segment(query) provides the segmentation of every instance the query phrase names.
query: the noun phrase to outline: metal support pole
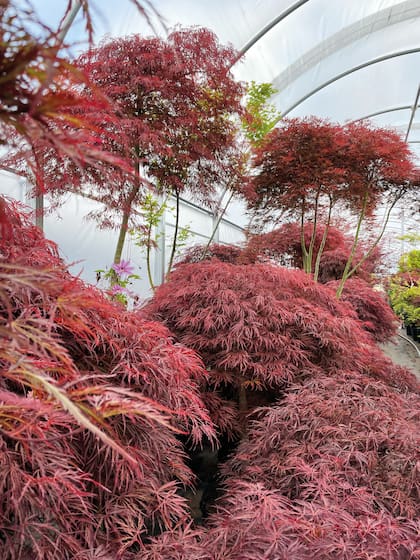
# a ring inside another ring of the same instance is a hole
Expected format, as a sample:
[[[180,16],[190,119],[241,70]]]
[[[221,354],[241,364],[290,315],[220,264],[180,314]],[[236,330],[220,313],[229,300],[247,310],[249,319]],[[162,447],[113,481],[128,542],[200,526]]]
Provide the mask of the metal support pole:
[[[410,118],[405,138],[406,143],[412,126],[412,125],[415,115],[417,109],[420,96],[420,84],[419,84],[416,96],[414,103],[412,107]]]

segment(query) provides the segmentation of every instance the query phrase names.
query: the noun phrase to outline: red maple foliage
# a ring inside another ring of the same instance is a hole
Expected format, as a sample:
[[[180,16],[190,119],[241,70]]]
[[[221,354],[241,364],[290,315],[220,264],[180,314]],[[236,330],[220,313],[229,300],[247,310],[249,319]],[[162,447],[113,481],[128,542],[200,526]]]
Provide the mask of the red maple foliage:
[[[345,301],[338,301],[328,287],[315,283],[305,272],[264,265],[234,265],[213,261],[181,265],[171,275],[167,284],[157,290],[147,313],[166,322],[177,338],[200,353],[210,373],[209,388],[246,386],[250,405],[251,388],[255,391],[266,389],[266,406],[253,411],[241,443],[223,468],[221,496],[202,529],[169,531],[151,540],[145,558],[160,560],[262,559],[387,560],[415,558],[418,554],[418,514],[419,384],[411,373],[395,365],[383,355]]]
[[[361,327],[356,314],[348,304],[336,300],[329,289],[315,282],[302,271],[264,265],[234,265],[214,260],[200,263],[180,265],[171,275],[169,281],[157,289],[154,298],[145,310],[147,316],[164,322],[180,342],[199,353],[210,373],[209,385],[236,400],[242,410],[255,405],[253,393],[260,391],[264,403],[280,395],[283,389],[296,380],[324,372],[329,375],[352,370],[387,380],[390,384],[402,387],[417,387],[417,382],[409,372],[395,366],[377,349],[371,337]]]
[[[375,381],[353,371],[337,377],[317,376],[290,387],[278,405],[260,410],[258,418],[252,422],[247,436],[224,469],[226,494],[210,521],[207,546],[219,553],[221,558],[235,558],[358,559],[374,559],[416,558],[418,553],[419,482],[417,468],[419,444],[419,396],[412,393],[400,394],[380,381]]]
[[[249,262],[268,262],[298,268],[303,268],[303,261],[300,224],[295,222],[285,223],[270,232],[250,235],[239,261],[244,263]],[[323,247],[320,259],[317,280],[322,283],[340,279],[342,275],[351,250],[352,238],[333,225],[328,226],[327,231],[325,225],[319,224],[316,229],[313,245],[312,270],[315,268],[316,258],[323,242]],[[371,280],[371,275],[377,271],[381,263],[381,250],[377,246],[354,274],[367,281]],[[368,250],[369,241],[360,244],[355,253],[354,259],[357,263]],[[307,222],[304,227],[304,234],[305,246],[309,246],[313,232],[313,226]]]
[[[141,225],[141,214],[137,205],[143,200],[145,189],[153,187],[160,193],[170,193],[177,197],[186,190],[203,203],[210,203],[217,185],[227,181],[235,183],[241,176],[242,156],[236,149],[236,126],[232,115],[241,113],[242,86],[234,80],[229,70],[236,55],[232,49],[221,45],[213,33],[205,29],[194,28],[174,31],[164,40],[156,37],[146,38],[136,35],[125,38],[116,38],[90,50],[76,61],[77,68],[86,75],[89,83],[82,89],[82,96],[88,99],[96,97],[99,93],[112,102],[112,108],[100,110],[96,107],[76,106],[74,114],[95,123],[101,130],[104,148],[115,157],[129,161],[131,176],[126,169],[111,164],[78,166],[51,153],[47,146],[40,146],[37,155],[43,166],[48,191],[62,193],[64,186],[67,191],[79,193],[105,204],[94,216],[102,226],[119,226],[121,244],[114,260],[118,262],[127,228]]]
[[[407,145],[395,132],[384,129],[376,129],[366,123],[356,123],[340,126],[314,118],[283,120],[281,126],[268,135],[266,140],[256,152],[255,161],[255,176],[251,184],[245,189],[249,207],[260,222],[275,222],[286,218],[298,220],[300,224],[303,266],[307,272],[313,272],[313,259],[317,254],[314,250],[317,228],[323,223],[325,234],[337,209],[346,208],[356,216],[357,224],[354,240],[343,274],[343,281],[354,273],[360,265],[355,258],[355,251],[359,241],[361,224],[381,204],[385,204],[390,212],[398,200],[418,189],[419,173],[415,167]],[[309,222],[312,229],[309,245],[305,239],[304,230]],[[318,259],[324,249],[321,242]],[[377,238],[378,242],[383,234],[382,229]],[[340,283],[338,296],[343,288]]]
[[[300,218],[302,214],[316,210],[321,196],[331,197],[333,204],[340,195],[343,183],[346,177],[346,170],[344,166],[344,147],[346,143],[343,127],[312,117],[304,119],[285,119],[280,122],[280,126],[269,133],[260,148],[256,150],[255,167],[258,172],[247,194],[251,208],[255,210],[262,219],[272,221],[275,216],[267,214],[267,212],[285,211]]]
[[[242,256],[242,250],[239,246],[213,243],[208,246],[204,245],[195,245],[186,249],[178,260],[177,265],[182,264],[199,262],[203,260],[207,260],[215,258],[223,262],[228,262],[235,265]]]
[[[397,328],[399,321],[386,300],[383,294],[373,289],[371,285],[358,278],[351,278],[345,284],[342,296],[342,300],[348,302],[356,312],[358,317],[362,322],[363,328],[370,332],[377,342],[385,342],[391,340],[396,334]],[[326,284],[334,290],[338,288],[339,281],[331,281]]]
[[[99,124],[87,115],[85,110],[106,112],[110,110],[110,104],[103,95],[88,98],[81,93],[84,77],[65,59],[57,54],[62,44],[57,33],[39,22],[36,15],[31,9],[26,10],[9,0],[0,5],[0,35],[2,39],[0,50],[0,70],[2,77],[2,86],[0,94],[0,142],[19,154],[17,158],[8,153],[3,159],[1,167],[23,175],[28,174],[34,176],[40,191],[44,190],[44,178],[46,170],[39,158],[39,145],[59,160],[70,159],[76,166],[94,166],[101,162],[128,168],[123,159],[105,150]],[[84,0],[83,8],[89,22],[88,1]],[[85,113],[82,118],[81,111]]]
[[[0,556],[5,560],[29,557],[38,560],[85,558],[89,550],[102,549],[116,559],[142,548],[147,537],[190,517],[186,501],[179,494],[179,488],[191,483],[193,476],[186,464],[179,434],[191,440],[193,446],[204,439],[215,442],[215,432],[199,394],[199,386],[208,377],[197,356],[191,351],[172,343],[167,330],[161,325],[143,320],[139,316],[107,301],[101,293],[67,272],[52,243],[48,242],[24,213],[9,205],[9,215],[13,217],[12,243],[0,239],[0,292],[1,328],[0,359],[3,374],[0,384],[1,505],[2,533],[0,540]]]

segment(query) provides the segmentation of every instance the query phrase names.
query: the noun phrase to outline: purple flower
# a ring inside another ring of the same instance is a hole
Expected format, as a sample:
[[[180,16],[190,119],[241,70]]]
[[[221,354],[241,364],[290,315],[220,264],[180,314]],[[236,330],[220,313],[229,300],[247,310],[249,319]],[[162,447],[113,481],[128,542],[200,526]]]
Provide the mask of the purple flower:
[[[125,288],[117,284],[116,284],[112,286],[110,290],[109,290],[112,295],[125,294],[129,293],[127,292],[129,291]]]
[[[114,263],[111,268],[114,270],[119,277],[129,276],[134,273],[134,268],[130,261],[122,260],[121,259],[120,263]]]

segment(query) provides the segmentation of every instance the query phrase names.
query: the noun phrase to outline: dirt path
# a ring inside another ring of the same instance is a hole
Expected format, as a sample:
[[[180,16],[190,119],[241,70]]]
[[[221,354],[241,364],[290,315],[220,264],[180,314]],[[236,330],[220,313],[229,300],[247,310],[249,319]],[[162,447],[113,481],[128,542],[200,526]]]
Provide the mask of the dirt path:
[[[397,364],[409,368],[420,378],[420,344],[413,342],[411,338],[407,336],[404,329],[400,329],[399,332],[400,336],[395,337],[394,341],[386,344],[381,345],[381,347],[387,356],[388,356]]]

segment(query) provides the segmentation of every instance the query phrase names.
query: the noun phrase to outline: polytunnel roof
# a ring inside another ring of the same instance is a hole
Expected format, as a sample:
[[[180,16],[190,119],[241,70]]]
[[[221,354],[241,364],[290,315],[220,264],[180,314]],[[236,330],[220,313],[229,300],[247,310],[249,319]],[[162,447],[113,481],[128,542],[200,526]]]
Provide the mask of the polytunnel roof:
[[[411,150],[420,157],[420,100],[420,0],[118,0],[89,0],[94,24],[94,39],[97,43],[105,36],[124,36],[136,33],[151,35],[155,32],[164,37],[173,26],[204,26],[214,31],[222,43],[231,43],[243,55],[232,69],[239,80],[273,83],[278,91],[272,101],[283,116],[298,117],[313,115],[342,123],[369,117],[376,126],[394,126],[410,143]],[[55,214],[45,214],[45,230],[47,237],[55,240],[67,262],[74,262],[73,271],[95,284],[95,270],[103,268],[110,258],[110,247],[115,247],[117,232],[97,230],[94,222],[84,219],[90,211],[97,208],[92,202],[73,195],[59,211],[59,220]],[[410,249],[404,239],[396,240],[404,233],[418,229],[418,222],[411,216],[413,209],[397,207],[387,228],[385,254],[393,255],[392,264],[397,263],[398,255]],[[248,222],[243,202],[233,200],[219,227],[217,241],[224,243],[236,243],[243,240],[243,228]],[[192,226],[193,242],[202,242],[210,237],[215,218],[209,210],[197,208],[186,200],[181,213],[182,225]],[[15,0],[16,4],[32,5],[40,20],[52,29],[59,29],[69,0]],[[72,0],[71,14],[77,14],[65,39],[71,54],[77,54],[88,47],[85,21],[77,10],[81,0]],[[166,215],[161,224],[162,246],[154,258],[154,273],[157,284],[162,278],[165,267],[165,239],[173,230],[172,218]],[[27,186],[13,178],[3,176],[0,191],[24,201]],[[123,255],[145,269],[135,247],[129,243]],[[135,1],[148,10],[153,24],[153,30],[135,6]],[[136,285],[137,293],[148,293],[148,286],[143,273]],[[160,18],[153,14],[154,9],[160,14]]]
[[[279,90],[272,100],[284,116],[299,117],[307,115],[315,115],[342,122],[370,117],[377,126],[394,126],[410,143],[413,152],[420,154],[419,120],[416,111],[419,101],[420,85],[420,0],[209,0],[205,1],[189,0],[143,0],[140,4],[154,8],[162,18],[151,15],[155,32],[163,35],[177,24],[184,26],[201,25],[212,29],[224,43],[230,42],[244,55],[235,66],[233,70],[237,78],[247,81],[270,82]],[[120,36],[135,33],[153,33],[133,3],[128,0],[117,4],[112,0],[103,0],[94,4],[95,36],[97,41],[105,34]],[[56,17],[58,22],[66,1],[38,0],[36,4],[41,16]],[[80,39],[82,22],[76,20],[68,37],[69,41]]]

